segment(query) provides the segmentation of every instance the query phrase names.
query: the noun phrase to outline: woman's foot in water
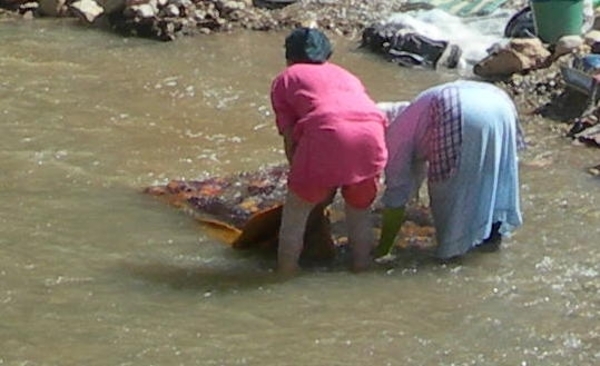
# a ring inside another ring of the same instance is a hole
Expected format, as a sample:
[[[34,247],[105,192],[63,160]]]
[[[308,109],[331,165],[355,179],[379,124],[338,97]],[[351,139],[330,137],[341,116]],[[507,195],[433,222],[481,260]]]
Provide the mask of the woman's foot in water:
[[[501,222],[497,222],[492,225],[491,233],[487,239],[486,239],[479,245],[475,249],[478,251],[489,253],[499,251],[502,241],[502,236],[499,231],[501,226]]]

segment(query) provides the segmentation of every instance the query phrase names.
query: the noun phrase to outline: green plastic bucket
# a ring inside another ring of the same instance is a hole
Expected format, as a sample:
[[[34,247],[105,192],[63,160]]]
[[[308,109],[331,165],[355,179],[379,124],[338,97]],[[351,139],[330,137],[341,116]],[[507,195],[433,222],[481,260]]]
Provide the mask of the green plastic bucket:
[[[534,18],[534,22],[537,36],[543,41],[547,43],[553,44],[561,37],[567,35],[581,35],[584,18],[583,15],[583,0],[531,0],[531,4]]]

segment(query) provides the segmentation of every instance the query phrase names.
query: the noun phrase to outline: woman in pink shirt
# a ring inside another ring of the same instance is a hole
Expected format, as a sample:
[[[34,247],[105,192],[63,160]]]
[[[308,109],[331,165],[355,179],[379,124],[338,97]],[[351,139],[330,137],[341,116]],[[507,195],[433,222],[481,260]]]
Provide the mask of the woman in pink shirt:
[[[373,242],[370,209],[378,191],[378,179],[386,163],[387,155],[384,136],[386,123],[384,115],[369,96],[360,80],[348,71],[327,61],[332,53],[330,42],[321,31],[311,28],[298,28],[287,37],[285,43],[287,66],[272,82],[271,99],[279,133],[283,136],[286,155],[290,166],[288,181],[288,192],[284,206],[279,240],[278,259],[278,268],[280,272],[289,274],[298,271],[298,261],[303,245],[303,236],[308,215],[317,204],[331,202],[339,187],[344,198],[349,241],[352,247],[354,270],[360,270],[368,266]]]

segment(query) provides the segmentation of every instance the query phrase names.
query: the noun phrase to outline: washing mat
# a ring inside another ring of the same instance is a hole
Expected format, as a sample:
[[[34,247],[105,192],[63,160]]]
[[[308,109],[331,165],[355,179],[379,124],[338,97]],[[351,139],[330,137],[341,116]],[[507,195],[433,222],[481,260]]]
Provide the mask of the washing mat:
[[[487,15],[491,13],[505,3],[507,0],[410,0],[411,3],[425,3],[454,15],[462,17],[473,17]]]
[[[267,255],[272,258],[277,251],[279,227],[281,223],[282,206],[287,190],[287,164],[267,166],[255,171],[240,172],[221,176],[214,176],[199,180],[185,180],[175,179],[162,184],[152,185],[143,189],[145,193],[181,210],[197,220],[208,236],[236,250],[248,250]],[[302,259],[319,263],[330,261],[348,241],[345,231],[343,200],[339,197],[325,210],[323,205],[316,205],[307,219]],[[397,245],[404,247],[426,248],[434,245],[434,230],[429,209],[415,200],[407,205],[405,214],[406,221],[402,228]],[[373,224],[381,221],[380,210],[373,210]]]

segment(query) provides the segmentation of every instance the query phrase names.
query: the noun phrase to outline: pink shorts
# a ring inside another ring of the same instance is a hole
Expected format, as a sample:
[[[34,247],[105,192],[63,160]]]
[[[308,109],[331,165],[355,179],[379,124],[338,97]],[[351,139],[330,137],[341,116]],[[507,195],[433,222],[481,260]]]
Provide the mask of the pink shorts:
[[[354,184],[342,186],[341,189],[342,195],[346,203],[356,209],[366,209],[372,204],[376,197],[378,190],[379,175],[374,177],[364,180]],[[316,204],[327,200],[335,193],[337,188],[329,188],[310,186],[302,186],[289,184],[289,189],[304,200]]]

